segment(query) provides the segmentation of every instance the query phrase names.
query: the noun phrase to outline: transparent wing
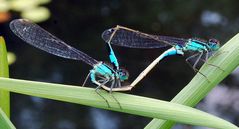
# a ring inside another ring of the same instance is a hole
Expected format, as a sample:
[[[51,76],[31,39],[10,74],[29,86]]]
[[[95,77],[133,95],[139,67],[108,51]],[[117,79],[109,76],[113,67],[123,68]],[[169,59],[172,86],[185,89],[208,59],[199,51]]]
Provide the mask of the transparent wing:
[[[103,32],[102,34],[102,38],[107,42],[109,42],[110,39],[110,43],[115,45],[133,48],[160,48],[168,46],[179,45],[186,45],[184,44],[188,41],[186,39],[178,38],[167,36],[163,36],[151,35],[144,33],[128,28],[120,26],[116,26],[118,27],[108,29]]]
[[[35,47],[45,51],[49,53],[60,57],[76,60],[81,60],[88,64],[92,66],[97,63],[99,62],[86,54],[68,45],[64,42],[58,38],[54,36],[39,26],[27,20],[23,19],[15,19],[17,20],[13,20],[10,24],[10,28],[15,34],[16,35],[29,44]]]

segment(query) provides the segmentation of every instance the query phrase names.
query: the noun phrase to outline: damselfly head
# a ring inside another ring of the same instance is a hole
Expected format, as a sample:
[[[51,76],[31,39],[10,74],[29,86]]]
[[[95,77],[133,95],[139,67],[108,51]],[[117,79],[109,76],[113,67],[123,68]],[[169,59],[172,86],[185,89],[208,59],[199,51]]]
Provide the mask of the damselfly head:
[[[123,68],[119,68],[121,69],[117,70],[117,72],[121,81],[122,82],[126,80],[128,80],[129,76],[129,74],[127,70]]]
[[[102,34],[101,36],[103,40],[106,40],[104,41],[108,42],[111,36],[115,30],[114,28],[110,28],[110,29],[105,30]]]
[[[216,39],[212,38],[213,39],[209,39],[208,43],[211,49],[211,50],[215,51],[219,49],[220,47],[220,41]]]

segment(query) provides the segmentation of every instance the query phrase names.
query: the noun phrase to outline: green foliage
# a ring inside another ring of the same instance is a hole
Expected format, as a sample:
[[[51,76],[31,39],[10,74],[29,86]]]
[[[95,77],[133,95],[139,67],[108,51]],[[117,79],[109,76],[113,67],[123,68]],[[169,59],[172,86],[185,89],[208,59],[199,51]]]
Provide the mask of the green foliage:
[[[7,54],[6,45],[3,37],[0,36],[0,77],[4,77],[8,78],[9,76],[9,70],[8,65]],[[2,108],[4,112],[5,112],[8,117],[10,117],[10,95],[9,91],[1,90],[0,91],[0,108]]]
[[[198,73],[187,86],[183,89],[175,96],[171,102],[178,103],[189,106],[193,107],[208,94],[211,90],[229,74],[239,65],[239,34],[237,34],[223,46],[221,48],[213,57],[208,60],[208,63],[213,64],[220,67],[220,69],[216,67],[206,64],[204,64],[200,70],[200,72],[207,76],[207,77],[210,82],[207,81],[202,75]],[[157,119],[153,119],[146,127],[146,129],[169,129],[173,126],[175,122],[171,121],[166,121]]]
[[[10,115],[10,93],[9,91],[0,89],[0,129],[15,129],[15,128],[9,119]],[[9,76],[9,70],[8,65],[7,54],[6,45],[3,37],[0,36],[0,77],[3,77],[8,78]]]
[[[0,129],[16,129],[7,116],[2,110],[0,107]]]
[[[95,89],[75,86],[47,83],[30,81],[13,79],[0,78],[0,88],[6,90],[18,93],[40,97],[57,100],[74,103],[100,108],[132,114],[137,115],[154,118],[169,120],[177,121],[177,122],[195,125],[206,126],[214,128],[223,129],[238,129],[236,126],[226,121],[216,117],[209,114],[187,106],[181,105],[160,100],[137,96],[114,92],[112,95],[116,98],[121,105],[122,109],[120,109],[119,105],[113,98],[110,94],[102,90],[100,91],[101,95],[105,97],[108,101],[111,107],[109,108],[106,103],[95,91]]]

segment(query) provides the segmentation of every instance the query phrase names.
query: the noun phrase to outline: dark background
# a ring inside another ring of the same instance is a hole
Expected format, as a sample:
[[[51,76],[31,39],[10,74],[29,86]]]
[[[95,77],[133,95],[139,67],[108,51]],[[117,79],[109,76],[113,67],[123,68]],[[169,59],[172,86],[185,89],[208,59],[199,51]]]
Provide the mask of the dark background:
[[[105,43],[101,38],[101,34],[104,30],[119,25],[139,30],[150,34],[167,35],[186,38],[195,37],[206,38],[217,38],[223,44],[239,32],[239,1],[235,0],[214,0],[210,1],[194,0],[188,0],[184,1],[176,0],[134,0],[130,1],[126,0],[70,0],[53,1],[43,6],[47,7],[51,11],[51,16],[46,22],[37,23],[45,29],[76,48],[88,54],[94,58],[101,61],[109,61]],[[11,109],[12,113],[11,118],[15,126],[19,129],[124,129],[140,129],[144,127],[150,122],[151,118],[147,118],[103,110],[85,106],[44,99],[12,93]],[[82,84],[91,67],[85,63],[65,59],[54,56],[27,45],[13,34],[8,27],[9,21],[0,24],[0,32],[6,39],[8,50],[16,54],[17,60],[14,64],[10,66],[10,77],[20,79],[58,83],[78,85]],[[178,56],[174,56],[165,59],[158,64],[138,85],[140,85],[128,93],[132,94],[155,98],[170,101],[192,78],[195,73],[185,62],[184,57]],[[202,110],[212,113],[239,125],[239,109],[238,71],[235,71],[226,79],[206,97],[206,99],[197,106]],[[129,82],[132,82],[143,69],[147,67],[150,63],[166,49],[133,49],[113,46],[115,53],[118,58],[120,65],[128,69],[130,76]],[[177,125],[174,129],[199,129],[199,127],[194,127],[182,125]],[[11,10],[12,19],[20,18],[19,13]],[[94,87],[93,83],[88,83],[87,85]]]

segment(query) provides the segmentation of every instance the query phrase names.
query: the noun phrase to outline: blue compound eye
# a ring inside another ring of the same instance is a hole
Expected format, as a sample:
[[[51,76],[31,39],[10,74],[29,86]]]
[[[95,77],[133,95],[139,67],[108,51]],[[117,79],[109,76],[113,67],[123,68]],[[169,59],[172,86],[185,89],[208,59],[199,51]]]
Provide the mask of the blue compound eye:
[[[127,70],[122,68],[123,69],[119,69],[118,73],[120,77],[121,81],[124,81],[128,79],[129,75],[128,71]]]
[[[125,76],[127,74],[123,72],[120,72],[119,75],[121,76]]]
[[[220,44],[219,40],[215,39],[209,39],[209,43],[214,45],[219,44]]]
[[[209,39],[209,46],[212,48],[210,49],[214,51],[219,49],[220,45],[220,44],[219,40],[215,39]]]

